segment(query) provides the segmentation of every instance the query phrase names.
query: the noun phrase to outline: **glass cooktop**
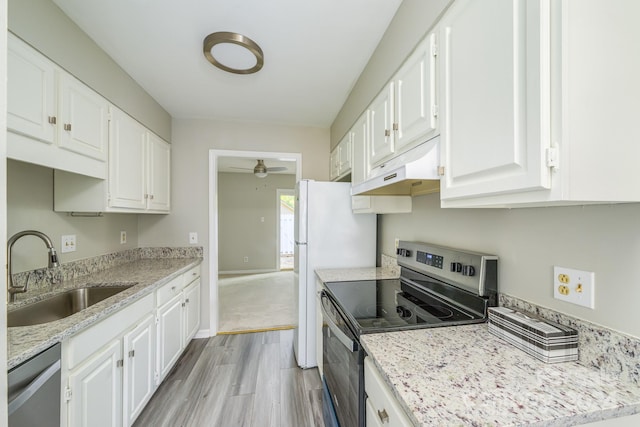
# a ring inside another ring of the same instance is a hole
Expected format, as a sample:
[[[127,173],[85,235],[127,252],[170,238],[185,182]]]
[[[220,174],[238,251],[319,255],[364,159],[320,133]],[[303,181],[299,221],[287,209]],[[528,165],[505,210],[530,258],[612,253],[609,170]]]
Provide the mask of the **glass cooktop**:
[[[373,280],[342,282],[329,282],[324,284],[332,298],[347,316],[358,334],[418,328],[441,326],[447,326],[453,324],[483,322],[485,317],[453,305],[417,287],[398,279],[389,280]]]

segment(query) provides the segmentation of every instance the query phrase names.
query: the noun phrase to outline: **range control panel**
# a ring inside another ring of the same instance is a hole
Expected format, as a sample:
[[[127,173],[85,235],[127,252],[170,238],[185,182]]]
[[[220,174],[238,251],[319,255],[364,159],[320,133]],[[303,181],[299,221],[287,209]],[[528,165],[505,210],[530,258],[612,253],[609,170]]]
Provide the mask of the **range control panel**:
[[[412,242],[400,241],[396,252],[398,265],[432,276],[439,280],[452,283],[462,288],[483,296],[489,293],[497,291],[497,256],[461,250],[418,242]]]

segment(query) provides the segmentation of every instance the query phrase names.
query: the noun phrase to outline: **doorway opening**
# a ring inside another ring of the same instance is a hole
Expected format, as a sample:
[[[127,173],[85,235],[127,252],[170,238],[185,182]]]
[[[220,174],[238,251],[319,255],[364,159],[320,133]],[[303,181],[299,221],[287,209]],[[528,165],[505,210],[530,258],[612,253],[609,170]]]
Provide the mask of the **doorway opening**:
[[[259,330],[279,329],[292,327],[289,320],[280,321],[283,325],[271,325],[276,317],[274,313],[286,314],[290,311],[295,323],[295,306],[293,300],[293,271],[280,271],[279,246],[287,247],[280,239],[280,213],[280,202],[276,203],[276,189],[292,187],[301,179],[301,153],[290,153],[220,150],[209,150],[209,292],[210,334],[237,333]],[[254,205],[260,197],[271,191],[271,208],[258,211]],[[277,185],[276,175],[286,169],[294,177],[292,185]],[[254,181],[249,188],[242,190],[235,189],[239,183],[250,179]],[[224,192],[235,194],[238,205],[235,211],[231,206],[234,200],[227,200]],[[278,302],[274,295],[288,296],[290,301],[277,306]],[[256,171],[256,162],[260,165],[259,159],[267,167],[267,171]],[[259,233],[272,226],[271,232],[261,237]],[[272,286],[285,286],[286,290],[270,290]],[[240,226],[230,227],[229,220],[239,222]],[[276,304],[271,308],[263,301]],[[227,237],[229,229],[237,230]],[[223,313],[226,326],[221,325]],[[283,279],[281,275],[292,276]],[[234,186],[230,191],[227,185]]]
[[[295,202],[295,191],[290,189],[277,189],[277,218],[279,218],[277,235],[278,243],[278,262],[280,271],[287,270],[293,270],[294,264],[294,224]]]

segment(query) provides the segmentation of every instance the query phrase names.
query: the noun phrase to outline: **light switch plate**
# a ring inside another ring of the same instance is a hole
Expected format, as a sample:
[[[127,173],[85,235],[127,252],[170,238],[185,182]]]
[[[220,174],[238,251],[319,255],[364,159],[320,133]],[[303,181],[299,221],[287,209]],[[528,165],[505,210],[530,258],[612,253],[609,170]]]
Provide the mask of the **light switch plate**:
[[[72,252],[76,251],[76,235],[63,235],[61,238],[61,252],[64,253]]]
[[[197,244],[198,242],[198,237],[197,232],[189,232],[189,243],[192,244]]]
[[[595,273],[586,271],[554,266],[554,298],[567,302],[587,307],[593,309],[594,305],[595,291],[594,293]]]

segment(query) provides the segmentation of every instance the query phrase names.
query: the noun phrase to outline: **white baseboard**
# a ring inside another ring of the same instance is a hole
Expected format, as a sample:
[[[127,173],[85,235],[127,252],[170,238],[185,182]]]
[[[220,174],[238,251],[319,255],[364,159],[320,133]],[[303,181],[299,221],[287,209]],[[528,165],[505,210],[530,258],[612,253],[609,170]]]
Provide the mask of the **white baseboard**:
[[[198,330],[194,336],[194,339],[208,338],[212,336],[209,329],[200,329],[202,330]]]
[[[240,274],[253,274],[268,273],[277,272],[281,270],[273,269],[259,269],[257,270],[243,270],[223,271],[219,271],[219,275]]]

